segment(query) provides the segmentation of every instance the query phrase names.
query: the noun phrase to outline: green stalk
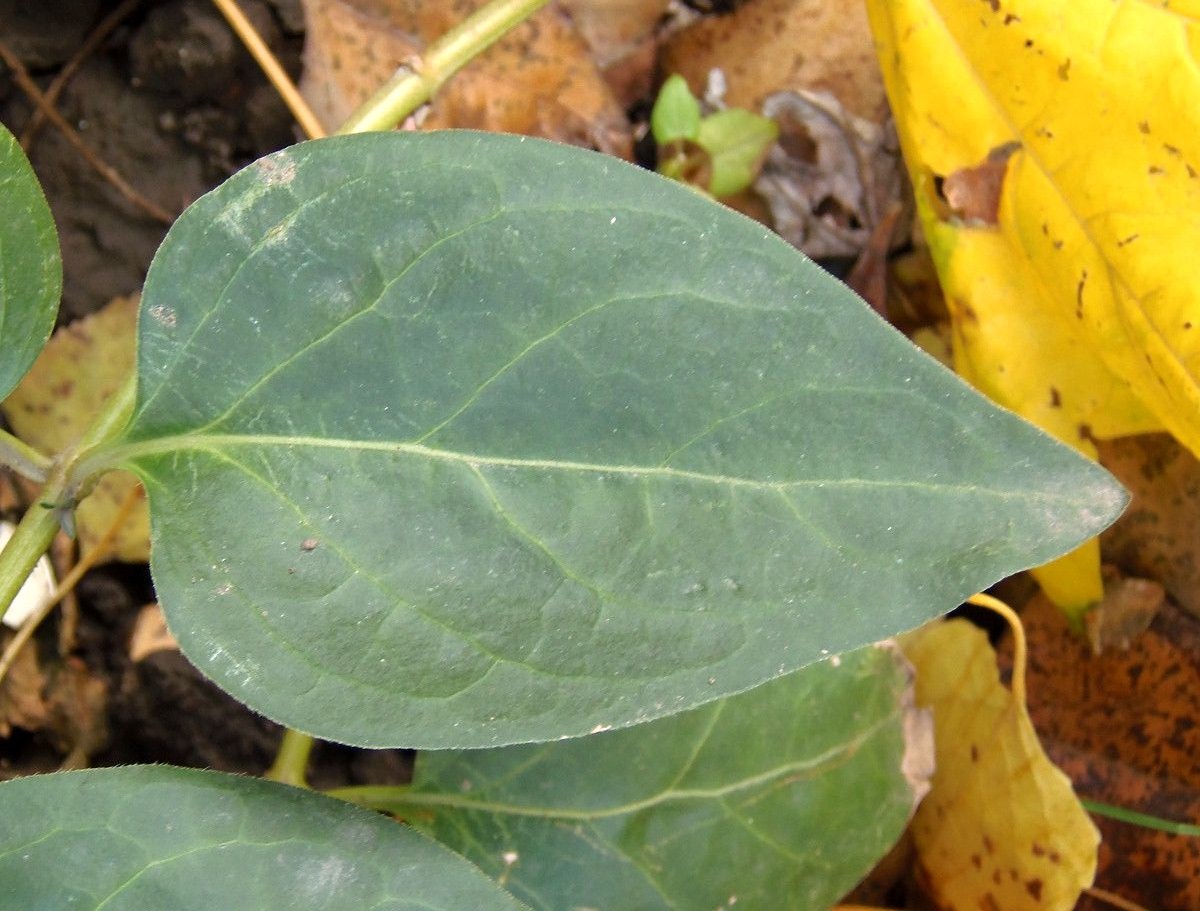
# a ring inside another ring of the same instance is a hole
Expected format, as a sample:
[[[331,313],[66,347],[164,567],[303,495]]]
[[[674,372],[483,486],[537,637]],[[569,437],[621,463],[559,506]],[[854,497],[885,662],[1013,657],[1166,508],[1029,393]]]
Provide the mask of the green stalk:
[[[31,572],[37,561],[48,549],[60,527],[63,511],[72,509],[80,493],[80,487],[91,478],[78,476],[76,461],[80,453],[97,446],[116,435],[124,426],[132,411],[136,393],[136,380],[132,375],[97,416],[80,441],[57,460],[49,464],[49,471],[37,501],[26,512],[9,542],[0,553],[0,619],[4,615]]]
[[[45,482],[53,465],[53,460],[6,431],[0,430],[0,465],[6,466],[32,481]]]
[[[264,776],[268,779],[302,788],[308,788],[307,777],[307,767],[314,744],[314,738],[309,735],[287,728],[284,733],[275,760]]]
[[[528,17],[547,4],[550,0],[492,0],[432,44],[418,61],[401,69],[341,125],[337,132],[343,134],[392,129],[423,104],[429,101],[451,76]]]
[[[1081,803],[1087,811],[1097,815],[1145,828],[1183,836],[1200,837],[1200,825],[1163,819],[1129,809],[1092,800],[1082,799]]]
[[[66,472],[60,467],[55,467],[40,494],[39,500],[29,508],[17,526],[13,536],[0,553],[0,619],[5,614],[39,559],[48,549],[60,527],[60,506],[69,499]]]

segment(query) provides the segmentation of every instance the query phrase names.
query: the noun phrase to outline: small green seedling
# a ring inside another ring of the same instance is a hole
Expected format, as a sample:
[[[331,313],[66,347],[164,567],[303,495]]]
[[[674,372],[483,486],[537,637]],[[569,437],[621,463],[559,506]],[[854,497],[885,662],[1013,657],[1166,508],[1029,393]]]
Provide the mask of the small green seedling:
[[[907,673],[892,652],[869,644],[937,616],[1003,576],[1057,556],[1098,532],[1120,512],[1124,495],[1103,470],[983,399],[885,325],[852,293],[760,226],[671,181],[590,152],[510,135],[365,133],[304,143],[260,159],[187,209],[157,252],[141,297],[136,374],[75,448],[51,456],[5,436],[5,461],[45,484],[0,560],[0,603],[7,603],[74,503],[104,471],[135,471],[150,496],[155,587],[182,652],[210,679],[252,708],[299,731],[359,746],[422,748],[412,786],[347,789],[336,796],[395,813],[459,853],[359,808],[283,785],[159,766],[32,777],[0,785],[0,908],[517,908],[824,908],[846,891],[899,836],[921,783],[905,775]],[[15,140],[0,137],[0,379],[6,395],[39,352],[56,314],[59,257],[49,212]]]
[[[705,116],[683,77],[675,74],[664,83],[651,113],[651,130],[658,148],[658,171],[664,175],[695,186],[718,198],[732,195],[748,188],[757,176],[768,151],[778,136],[778,128],[773,120],[739,108],[724,109]]]

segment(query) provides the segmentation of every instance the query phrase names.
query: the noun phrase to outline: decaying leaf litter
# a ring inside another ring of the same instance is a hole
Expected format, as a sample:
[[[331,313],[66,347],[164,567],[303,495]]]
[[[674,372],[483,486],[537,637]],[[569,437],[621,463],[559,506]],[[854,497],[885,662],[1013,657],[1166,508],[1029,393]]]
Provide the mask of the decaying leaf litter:
[[[858,264],[879,305],[909,331],[949,318],[955,367],[989,394],[1091,455],[1098,451],[1137,495],[1129,514],[1101,543],[1038,575],[1051,597],[1077,617],[1102,597],[1101,554],[1125,572],[1161,583],[1170,601],[1194,611],[1195,550],[1187,518],[1194,510],[1195,422],[1188,341],[1194,307],[1184,257],[1195,191],[1194,89],[1170,61],[1187,55],[1195,26],[1187,9],[1080,3],[1064,24],[1042,21],[1038,4],[997,2],[966,10],[949,3],[869,3],[875,33],[859,3],[750,0],[723,16],[655,4],[576,2],[547,9],[450,83],[411,127],[458,126],[542,135],[628,158],[643,149],[648,108],[665,76],[679,71],[709,107],[742,106],[776,117],[782,135],[753,190],[731,201],[815,255]],[[81,132],[135,184],[146,170],[114,137],[146,130],[182,179],[154,190],[174,212],[219,174],[289,140],[278,130],[251,151],[230,109],[274,97],[205,3],[183,2],[135,12],[82,67],[60,102],[79,121],[131,72],[139,83],[117,126]],[[312,2],[243,4],[296,71],[302,55],[305,94],[329,124],[335,124],[372,88],[472,8],[470,4]],[[82,311],[139,288],[147,227],[106,229],[94,210],[108,206],[110,223],[133,224],[146,220],[101,181],[49,191],[58,221],[77,225],[81,242],[68,250],[68,282]],[[104,762],[103,738],[60,724],[49,733],[45,680],[73,668],[92,689],[108,687],[125,700],[138,665],[84,643],[65,643],[65,657],[55,658],[53,641],[6,684],[5,719],[18,733],[15,769],[33,752],[52,764],[55,751]],[[1196,880],[1194,850],[1170,835],[1148,850],[1110,835],[1123,854],[1101,851],[1100,887],[1130,896],[1131,865],[1162,888],[1135,893],[1148,907],[1191,907],[1184,883]],[[62,433],[60,415],[90,408],[61,367],[4,405],[10,424],[42,414],[43,426],[22,435]],[[37,78],[48,80],[98,18],[83,5],[73,44],[34,21],[15,50]],[[936,263],[947,298],[914,296],[903,275],[888,283],[888,248],[907,265],[927,255]],[[102,350],[130,329],[96,321],[65,329],[57,351],[95,335],[72,356],[116,362]],[[1175,819],[1195,814],[1195,785],[1153,765],[1144,773],[1177,797],[1142,808]],[[1138,730],[1103,748],[1109,752],[1190,729],[1195,709],[1168,699],[1156,731]],[[1062,759],[1087,797],[1135,807],[1147,791],[1114,786]],[[171,62],[167,35],[182,22],[182,46],[210,49],[199,75]],[[1029,907],[1071,907],[1067,898],[1050,905],[1044,878],[1017,870]],[[69,148],[48,131],[34,146],[34,163],[74,161]],[[1133,643],[1196,620],[1168,606]],[[18,128],[30,107],[10,86],[3,121]],[[119,554],[136,561],[145,538],[132,526],[123,530]],[[920,229],[910,216],[915,204],[900,184],[899,146],[907,153]],[[135,601],[127,596],[104,620],[128,630]],[[107,256],[122,266],[100,281],[80,278]],[[1033,96],[1043,100],[1041,119],[1025,121],[1013,114]],[[79,659],[79,654],[123,667],[123,683]],[[104,518],[80,517],[82,545],[103,530]],[[1109,136],[1092,157],[1079,156],[1081,135]],[[927,866],[914,866],[919,887],[942,894]],[[254,88],[230,90],[220,76],[235,70]],[[103,576],[110,591],[130,570],[115,569]],[[1186,651],[1168,661],[1194,667],[1196,653]],[[1003,62],[1028,59],[1020,80]],[[84,612],[97,619],[95,582]],[[1076,643],[1063,623],[1052,642]],[[987,830],[985,809],[965,824]],[[1174,434],[1115,439],[1165,428]],[[950,65],[969,67],[955,80],[945,74]],[[883,95],[887,82],[896,131]]]

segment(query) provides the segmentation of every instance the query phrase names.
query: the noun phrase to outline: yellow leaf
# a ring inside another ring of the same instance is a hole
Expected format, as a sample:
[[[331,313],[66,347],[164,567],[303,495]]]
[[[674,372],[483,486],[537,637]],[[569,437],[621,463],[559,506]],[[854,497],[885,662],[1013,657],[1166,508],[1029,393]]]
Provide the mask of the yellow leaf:
[[[1166,428],[1194,452],[1200,453],[1200,286],[1194,279],[1194,260],[1200,245],[1200,71],[1192,54],[1200,48],[1200,3],[1080,0],[1068,4],[1029,0],[962,3],[956,0],[870,0],[869,7],[885,78],[925,230],[952,313],[956,369],[987,394],[1094,458],[1094,440]],[[1098,553],[1094,545],[1040,575],[1054,601],[1075,613],[1100,597]]]
[[[1073,792],[1070,781],[1045,756],[1023,703],[1001,685],[995,655],[984,632],[964,620],[953,620],[928,626],[902,639],[902,650],[915,667],[917,704],[933,710],[937,765],[930,792],[919,807],[911,826],[917,858],[918,879],[936,907],[948,911],[1069,911],[1095,875],[1099,835]]]
[[[138,302],[136,297],[116,298],[98,312],[57,331],[22,382],[0,406],[17,436],[46,454],[57,453],[77,441],[110,396],[117,390],[133,370]],[[81,552],[87,553],[110,526],[123,502],[138,483],[132,474],[116,471],[103,476],[90,496],[81,502],[75,516]],[[148,506],[143,498],[119,532],[112,546],[112,558],[133,562],[147,562],[149,555],[149,529]]]

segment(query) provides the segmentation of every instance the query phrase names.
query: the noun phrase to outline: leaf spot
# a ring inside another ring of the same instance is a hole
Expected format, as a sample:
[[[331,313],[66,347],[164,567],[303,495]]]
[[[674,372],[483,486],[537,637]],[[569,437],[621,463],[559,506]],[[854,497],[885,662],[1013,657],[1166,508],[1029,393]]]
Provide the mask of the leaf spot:
[[[149,313],[158,323],[167,328],[174,328],[177,324],[177,317],[173,308],[168,307],[161,305],[156,305],[150,308]]]

